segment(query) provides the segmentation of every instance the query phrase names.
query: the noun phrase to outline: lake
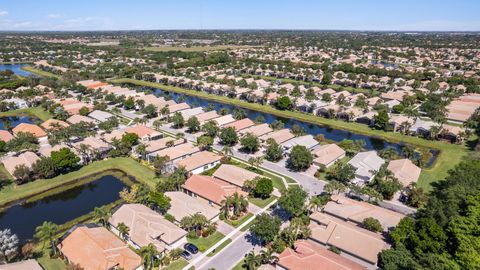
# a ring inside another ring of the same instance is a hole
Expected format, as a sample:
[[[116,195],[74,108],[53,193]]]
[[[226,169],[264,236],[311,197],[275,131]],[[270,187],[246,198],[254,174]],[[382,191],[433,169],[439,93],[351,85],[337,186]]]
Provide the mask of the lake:
[[[19,238],[21,242],[32,239],[35,232],[36,227],[40,225],[45,221],[50,221],[57,224],[62,224],[93,211],[95,207],[99,207],[119,200],[119,192],[127,185],[118,178],[111,175],[106,175],[86,184],[80,185],[59,193],[45,197],[36,201],[12,206],[0,213],[0,229],[10,228]]]
[[[0,117],[0,130],[5,130],[13,128],[22,123],[35,124],[36,121],[37,120],[30,116],[12,116],[8,117]],[[7,129],[6,127],[7,125]]]
[[[21,69],[26,64],[2,64],[4,65],[0,65],[0,71],[3,71],[8,69],[12,71],[16,74],[18,75],[27,77],[28,76],[33,76],[35,75],[27,71],[25,71]]]
[[[363,140],[365,143],[365,149],[379,151],[388,147],[395,149],[399,154],[404,146],[404,144],[385,141],[385,140],[368,136],[354,133],[344,130],[335,129],[325,126],[321,126],[293,119],[283,118],[271,114],[240,108],[247,113],[247,117],[253,120],[260,116],[264,118],[266,123],[271,123],[276,120],[280,120],[284,123],[286,128],[292,128],[293,125],[297,125],[303,128],[307,134],[315,136],[321,134],[327,139],[337,142],[340,142],[345,139],[356,140]],[[182,99],[188,104],[194,107],[200,106],[202,107],[206,107],[210,104],[214,105],[216,111],[220,111],[223,107],[232,112],[237,108],[236,106],[217,102],[204,99],[199,97],[170,92],[160,89],[155,89],[154,94],[158,96],[168,96],[178,102]],[[439,151],[431,150],[432,156],[425,165],[427,167],[433,164]]]

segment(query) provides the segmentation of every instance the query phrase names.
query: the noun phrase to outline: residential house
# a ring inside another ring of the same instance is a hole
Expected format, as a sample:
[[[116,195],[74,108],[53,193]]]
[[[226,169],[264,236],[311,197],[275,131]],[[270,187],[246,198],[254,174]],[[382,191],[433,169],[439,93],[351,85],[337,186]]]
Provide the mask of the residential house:
[[[103,111],[99,110],[94,110],[96,111],[91,112],[88,116],[93,119],[99,122],[104,122],[108,121],[111,117],[114,117],[114,115],[108,112]]]
[[[75,114],[71,116],[65,121],[71,124],[78,124],[82,122],[94,124],[98,123],[97,122],[97,121],[89,117],[80,115],[79,114]]]
[[[28,259],[26,260],[20,261],[12,263],[0,265],[0,270],[43,270],[43,269],[38,262],[34,259]]]
[[[163,134],[144,125],[139,124],[132,127],[130,127],[126,129],[126,133],[132,133],[138,135],[139,139],[142,141],[150,141],[159,139],[163,137]]]
[[[233,122],[237,120],[230,114],[226,114],[228,115],[221,116],[212,120],[215,122],[216,122],[219,127],[223,127],[228,124]]]
[[[214,167],[220,163],[222,156],[208,151],[202,151],[180,160],[176,163],[176,167],[183,167],[189,172],[193,174],[199,174]]]
[[[43,129],[36,125],[32,124],[24,123],[20,123],[20,124],[13,128],[12,131],[14,135],[18,135],[18,133],[22,132],[26,133],[30,133],[36,137],[38,138],[42,138],[47,136],[47,134]]]
[[[408,186],[411,183],[416,183],[419,178],[422,169],[415,165],[411,160],[407,159],[399,159],[397,160],[391,160],[386,168],[391,171],[397,179],[401,182],[404,187]]]
[[[14,138],[12,134],[6,130],[0,130],[0,141],[7,142],[8,142]]]
[[[224,181],[215,178],[210,176],[198,175],[195,174],[188,178],[184,185],[182,185],[183,190],[189,195],[193,197],[198,197],[203,199],[211,205],[222,206],[222,201],[227,197],[237,193],[242,196],[247,196],[247,193],[240,188]]]
[[[263,142],[267,142],[269,138],[270,139],[273,139],[276,143],[280,144],[295,137],[295,135],[288,129],[282,129],[280,130],[274,131],[264,135],[260,136],[259,139]]]
[[[148,159],[151,163],[153,159],[157,157],[168,156],[171,162],[175,162],[175,161],[183,159],[194,154],[195,153],[200,152],[200,149],[189,142],[181,144],[180,144],[173,147],[163,149],[152,153],[148,155]]]
[[[383,159],[378,156],[376,151],[370,151],[366,152],[361,152],[357,154],[347,163],[351,165],[356,169],[354,182],[358,184],[363,184],[368,182],[373,179],[375,174],[385,162]]]
[[[245,129],[240,130],[239,133],[242,135],[246,135],[244,134],[250,133],[257,137],[259,137],[268,133],[272,132],[273,130],[267,123],[263,123],[263,124],[256,125]]]
[[[244,119],[239,120],[229,123],[224,126],[224,128],[233,127],[237,132],[253,126],[256,124],[253,121],[248,118],[244,118]]]
[[[228,164],[223,164],[211,175],[216,178],[224,181],[241,188],[243,187],[245,182],[257,178],[262,178],[263,176],[237,166]]]
[[[27,168],[32,169],[33,164],[35,164],[37,160],[41,159],[34,153],[29,151],[28,151],[16,156],[12,156],[4,158],[2,162],[6,170],[15,178],[14,174],[15,170],[18,166],[25,165]]]
[[[42,126],[45,130],[52,131],[62,129],[70,126],[69,124],[63,121],[55,119],[49,119],[41,124],[41,128]]]
[[[209,204],[204,200],[196,198],[190,196],[185,193],[177,191],[171,192],[165,192],[165,195],[171,199],[170,203],[170,207],[167,213],[171,215],[175,218],[176,222],[179,222],[185,217],[191,216],[195,214],[200,214],[206,217],[210,221],[215,221],[219,218],[220,209],[218,206]]]
[[[281,144],[285,150],[289,151],[292,148],[297,145],[304,146],[308,149],[310,149],[318,145],[319,144],[317,140],[316,141],[312,135],[305,135],[303,136],[295,137],[282,143]]]
[[[322,145],[313,151],[314,156],[315,154],[315,158],[312,162],[318,166],[323,165],[327,167],[327,168],[334,164],[336,161],[341,159],[346,156],[345,155],[345,151],[337,145],[335,144],[325,144],[327,145]]]

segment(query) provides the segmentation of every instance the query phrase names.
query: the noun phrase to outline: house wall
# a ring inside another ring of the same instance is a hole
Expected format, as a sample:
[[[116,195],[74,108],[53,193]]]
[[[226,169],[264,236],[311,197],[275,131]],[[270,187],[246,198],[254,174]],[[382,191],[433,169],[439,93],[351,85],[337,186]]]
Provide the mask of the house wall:
[[[215,161],[217,162],[207,164],[207,165],[197,168],[191,171],[192,174],[199,174],[214,167],[218,164],[220,164],[220,161]]]

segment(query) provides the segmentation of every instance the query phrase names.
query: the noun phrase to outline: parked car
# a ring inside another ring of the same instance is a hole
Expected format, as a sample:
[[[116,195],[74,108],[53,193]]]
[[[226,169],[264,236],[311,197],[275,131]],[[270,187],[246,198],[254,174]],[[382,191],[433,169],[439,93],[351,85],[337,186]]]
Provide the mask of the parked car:
[[[185,250],[181,253],[181,257],[182,257],[187,260],[190,260],[192,258],[192,254],[191,254],[186,250]]]
[[[197,246],[191,243],[187,243],[183,246],[185,247],[183,248],[192,254],[197,254],[199,250]]]

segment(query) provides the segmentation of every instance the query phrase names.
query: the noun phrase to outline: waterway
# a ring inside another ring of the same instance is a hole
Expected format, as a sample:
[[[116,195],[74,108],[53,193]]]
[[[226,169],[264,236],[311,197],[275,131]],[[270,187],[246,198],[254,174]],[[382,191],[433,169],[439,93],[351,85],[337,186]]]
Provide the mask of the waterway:
[[[5,130],[13,128],[22,123],[35,124],[36,121],[37,120],[29,116],[10,116],[8,117],[0,117],[0,130]]]
[[[111,175],[106,175],[88,183],[71,188],[56,194],[51,195],[35,201],[21,204],[17,204],[6,209],[0,213],[0,229],[10,228],[19,238],[22,243],[34,237],[36,227],[40,225],[45,221],[50,221],[57,224],[62,224],[93,211],[95,207],[99,207],[119,200],[119,192],[127,185],[118,178]]]
[[[4,65],[0,65],[0,71],[9,70],[13,71],[15,74],[26,77],[30,76],[34,76],[35,75],[27,71],[22,70],[22,67],[26,65],[24,64],[2,64]]]

